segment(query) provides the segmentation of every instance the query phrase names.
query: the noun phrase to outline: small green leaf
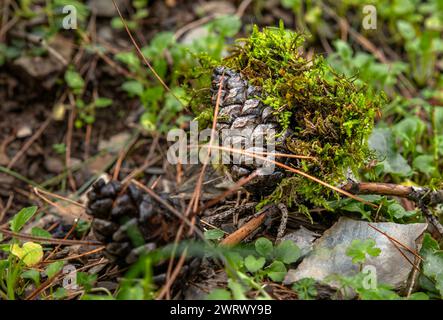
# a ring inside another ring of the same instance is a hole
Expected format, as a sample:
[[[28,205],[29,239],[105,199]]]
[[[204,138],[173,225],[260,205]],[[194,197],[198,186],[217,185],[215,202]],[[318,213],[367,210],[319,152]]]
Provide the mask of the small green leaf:
[[[210,230],[205,231],[204,235],[205,239],[210,240],[218,240],[224,237],[224,233],[222,230],[218,229],[212,229]]]
[[[38,287],[40,284],[40,274],[37,270],[31,269],[22,273],[21,276],[24,279],[31,279]]]
[[[67,297],[68,293],[66,289],[62,287],[59,287],[53,294],[53,298],[57,300],[60,300],[66,297]]]
[[[439,292],[442,299],[443,299],[443,270],[441,270],[441,271],[435,278],[436,282],[435,286],[436,288]]]
[[[316,280],[312,278],[304,278],[300,280],[299,280],[293,284],[292,289],[293,290],[298,294],[298,298],[301,300],[310,300],[314,299],[317,295],[317,290],[315,286],[316,282]]]
[[[37,227],[33,227],[31,231],[31,235],[33,236],[47,238],[52,238],[52,234],[47,231],[41,228]]]
[[[94,103],[97,108],[104,108],[109,106],[112,105],[113,101],[113,100],[109,98],[100,97],[96,99],[95,99]]]
[[[424,174],[431,175],[435,172],[436,168],[434,164],[434,157],[431,155],[420,155],[413,160],[413,167]]]
[[[374,256],[374,257],[379,255],[381,251],[379,248],[375,247],[376,243],[373,239],[368,239],[364,241],[356,239],[351,242],[351,244],[346,251],[346,255],[352,258],[352,263],[364,263],[366,260],[366,255]]]
[[[241,284],[237,282],[232,279],[229,279],[228,282],[228,287],[232,292],[233,298],[236,300],[247,300],[247,298],[245,294],[245,289]]]
[[[283,7],[294,10],[294,12],[298,11],[301,5],[301,0],[281,0],[281,3]]]
[[[425,256],[427,254],[431,254],[440,249],[438,242],[434,239],[432,237],[429,233],[425,233],[423,238],[421,251],[420,252],[422,256]]]
[[[115,59],[118,61],[122,62],[123,64],[127,65],[132,72],[136,73],[140,70],[141,66],[141,65],[140,61],[138,57],[135,53],[135,52],[130,51],[132,52],[121,52],[115,55]]]
[[[31,206],[33,207],[29,207],[21,209],[13,218],[10,223],[10,227],[13,232],[19,232],[22,228],[33,216],[36,212],[37,211],[37,207],[35,206]]]
[[[139,285],[136,285],[132,286],[126,286],[119,292],[118,296],[118,300],[143,300],[144,298],[144,292],[143,288]]]
[[[50,278],[51,278],[59,272],[61,271],[65,263],[64,261],[57,261],[48,265],[46,269],[45,268],[45,273],[49,279]]]
[[[16,256],[21,260],[29,267],[37,264],[42,260],[43,256],[43,249],[41,245],[33,242],[25,242],[21,248],[18,244],[13,244],[11,248],[11,253]]]
[[[391,173],[403,177],[410,176],[412,172],[411,168],[406,160],[396,149],[395,141],[392,130],[387,128],[375,128],[372,133],[368,140],[369,147],[374,150],[378,159],[383,167],[384,173]]]
[[[361,214],[363,218],[370,219],[371,213],[370,211],[365,209],[365,204],[360,202],[354,201],[353,201],[339,209],[344,210],[350,212],[357,212]]]
[[[232,299],[231,294],[228,290],[219,288],[213,290],[206,296],[206,300],[230,300]]]
[[[443,273],[443,251],[439,251],[431,254],[427,254],[423,263],[423,271],[424,275],[425,275],[432,278],[436,278],[438,275]]]
[[[77,281],[78,285],[82,286],[86,291],[89,291],[94,285],[97,279],[97,275],[95,274],[91,274],[84,272],[77,272]]]
[[[267,274],[270,279],[276,282],[282,282],[287,272],[285,265],[282,262],[278,261],[274,261],[270,266],[266,268]]]
[[[260,257],[256,259],[254,256],[250,255],[245,258],[244,263],[249,272],[254,273],[263,268],[265,264],[266,260],[264,257]]]
[[[142,96],[144,89],[144,87],[140,82],[136,81],[127,81],[122,84],[122,89],[128,93],[129,97]]]
[[[397,219],[401,219],[415,214],[417,212],[413,211],[406,211],[403,206],[397,203],[393,203],[388,206],[388,214],[392,217],[396,218]]]
[[[228,37],[232,37],[236,35],[240,29],[241,27],[241,20],[235,15],[224,15],[219,17],[212,22],[212,28],[224,36]]]
[[[416,292],[412,294],[411,294],[408,300],[429,300],[429,296],[426,293],[422,292]]]
[[[397,23],[397,27],[402,37],[408,40],[411,40],[415,38],[416,37],[416,33],[414,28],[411,23],[408,22],[403,20],[398,20]]]
[[[69,87],[76,93],[78,93],[82,91],[85,85],[85,83],[83,79],[79,73],[72,69],[68,69],[65,74],[65,80]]]
[[[148,112],[144,112],[140,120],[140,123],[145,130],[148,131],[155,131],[157,127],[156,125],[157,119],[157,115],[153,113]]]
[[[300,257],[301,256],[301,252],[299,248],[295,243],[290,240],[286,240],[277,245],[274,252],[275,259],[279,260],[287,264],[293,263],[297,261]]]
[[[271,241],[263,237],[260,238],[255,241],[255,248],[257,252],[258,253],[262,256],[267,257],[271,255],[273,250],[273,245]]]
[[[230,252],[226,252],[225,257],[227,262],[233,269],[238,270],[242,268],[244,264],[244,261],[242,257],[238,252],[232,251]]]

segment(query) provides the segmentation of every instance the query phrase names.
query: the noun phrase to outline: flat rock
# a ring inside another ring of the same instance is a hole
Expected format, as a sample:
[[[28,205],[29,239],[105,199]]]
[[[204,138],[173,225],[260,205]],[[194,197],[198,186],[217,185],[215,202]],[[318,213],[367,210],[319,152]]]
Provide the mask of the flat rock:
[[[402,255],[386,236],[369,226],[372,225],[411,249],[418,251],[421,246],[421,236],[427,227],[426,223],[405,224],[387,223],[371,223],[363,221],[358,221],[342,217],[314,243],[313,251],[302,261],[296,269],[289,270],[284,281],[285,284],[291,284],[303,278],[312,278],[318,281],[323,281],[326,277],[336,274],[344,276],[352,276],[359,272],[359,266],[352,263],[352,259],[345,254],[353,239],[372,239],[376,242],[376,246],[382,250],[378,257],[369,257],[363,265],[371,265],[375,267],[378,283],[388,284],[397,289],[403,288],[413,267]],[[404,254],[409,260],[414,261],[414,255],[403,249]],[[332,287],[336,287],[335,283],[329,283]]]
[[[282,237],[281,241],[289,240],[293,242],[300,248],[302,256],[306,255],[313,250],[313,244],[316,239],[320,237],[320,235],[314,232],[309,230],[302,226],[299,226],[301,227],[297,230],[293,232],[288,233]]]

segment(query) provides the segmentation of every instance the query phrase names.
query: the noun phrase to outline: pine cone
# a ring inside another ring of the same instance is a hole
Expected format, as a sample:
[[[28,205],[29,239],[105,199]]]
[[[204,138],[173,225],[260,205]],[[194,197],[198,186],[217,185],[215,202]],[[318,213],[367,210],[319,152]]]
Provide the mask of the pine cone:
[[[142,253],[173,243],[180,224],[179,219],[171,214],[161,205],[155,201],[147,194],[142,192],[135,186],[130,183],[124,191],[120,182],[112,181],[106,183],[101,179],[93,185],[92,189],[88,194],[89,202],[87,206],[87,213],[95,218],[92,223],[92,229],[98,240],[106,245],[105,253],[110,260],[122,265],[129,265],[135,262]],[[164,200],[176,206],[169,197],[163,195]]]
[[[217,122],[217,131],[223,140],[222,145],[257,153],[261,156],[266,157],[259,152],[267,152],[269,139],[275,139],[274,147],[276,152],[286,153],[285,140],[290,134],[290,129],[281,134],[277,135],[281,130],[272,108],[263,104],[258,98],[260,94],[260,88],[250,85],[247,80],[243,79],[242,75],[233,71],[226,67],[216,67],[212,76],[211,100],[215,107],[222,75],[223,73],[223,78]],[[254,195],[261,196],[271,193],[279,182],[284,178],[285,174],[283,169],[261,159],[253,159],[247,156],[240,156],[234,153],[228,161],[224,161],[235,180],[249,175],[257,170],[258,176],[243,186]],[[274,160],[288,164],[288,159],[275,158]],[[269,168],[270,164],[274,169]],[[236,162],[235,157],[238,157]]]

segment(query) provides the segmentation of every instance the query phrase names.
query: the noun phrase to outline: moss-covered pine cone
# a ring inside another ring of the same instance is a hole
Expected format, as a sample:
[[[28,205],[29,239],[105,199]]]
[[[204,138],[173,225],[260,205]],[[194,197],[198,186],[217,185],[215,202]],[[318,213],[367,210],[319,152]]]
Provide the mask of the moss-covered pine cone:
[[[383,96],[345,76],[336,73],[320,55],[314,55],[308,59],[303,53],[303,36],[286,29],[282,25],[278,28],[269,27],[262,30],[254,26],[252,34],[231,48],[231,55],[218,62],[218,66],[210,65],[212,74],[211,93],[211,102],[213,111],[216,104],[223,74],[217,129],[224,145],[222,130],[227,129],[236,129],[245,130],[246,134],[231,132],[228,142],[234,142],[233,148],[238,149],[237,145],[251,138],[249,142],[259,137],[265,137],[262,149],[252,149],[243,145],[240,149],[247,151],[267,152],[266,137],[272,138],[268,131],[275,130],[275,152],[302,156],[297,159],[285,157],[275,159],[317,178],[331,185],[338,185],[345,182],[350,173],[356,174],[372,157],[366,141],[373,128],[375,111],[385,102]],[[303,203],[326,207],[328,201],[333,195],[332,190],[311,179],[275,167],[272,174],[260,175],[244,187],[257,196],[269,195],[264,201],[304,204]],[[222,162],[235,179],[246,176],[255,171],[261,172],[260,163],[234,163],[225,154]],[[299,208],[307,213],[306,206]]]
[[[289,129],[277,136],[281,129],[272,108],[263,104],[258,98],[260,94],[260,88],[251,85],[239,74],[226,67],[215,68],[212,78],[211,98],[215,107],[219,91],[220,83],[222,83],[222,88],[220,92],[219,114],[216,128],[220,136],[225,139],[223,145],[252,152],[257,152],[260,156],[267,157],[263,152],[267,152],[269,138],[275,139],[274,147],[277,152],[283,153],[287,152],[284,141],[290,133]],[[272,192],[285,175],[283,170],[275,165],[273,170],[268,171],[270,163],[260,159],[256,159],[233,152],[227,165],[234,179],[245,177],[256,171],[258,175],[244,186],[254,195],[261,196]],[[288,159],[277,158],[279,162],[284,162]],[[234,157],[238,157],[238,161],[233,161]],[[221,80],[223,74],[223,82]]]

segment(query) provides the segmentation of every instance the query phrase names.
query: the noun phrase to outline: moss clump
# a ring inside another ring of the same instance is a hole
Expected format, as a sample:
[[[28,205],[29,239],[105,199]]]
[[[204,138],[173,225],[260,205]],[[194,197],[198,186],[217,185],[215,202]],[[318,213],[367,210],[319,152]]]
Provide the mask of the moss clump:
[[[367,87],[358,87],[352,80],[334,73],[321,56],[316,55],[310,60],[304,57],[301,50],[304,40],[303,36],[285,29],[282,25],[278,28],[267,27],[261,31],[255,26],[249,38],[239,40],[239,44],[232,48],[232,55],[220,63],[240,73],[252,84],[262,88],[262,101],[273,108],[283,129],[290,129],[293,133],[286,141],[287,148],[294,154],[314,157],[316,161],[301,161],[299,169],[328,183],[334,185],[344,181],[348,170],[355,172],[363,165],[370,155],[366,140],[373,128],[374,114],[384,101],[382,96],[368,92]],[[310,204],[326,206],[326,201],[332,194],[331,190],[303,177],[293,176],[282,181],[275,191],[266,201],[282,201],[288,204],[295,202],[304,208],[304,204]]]

